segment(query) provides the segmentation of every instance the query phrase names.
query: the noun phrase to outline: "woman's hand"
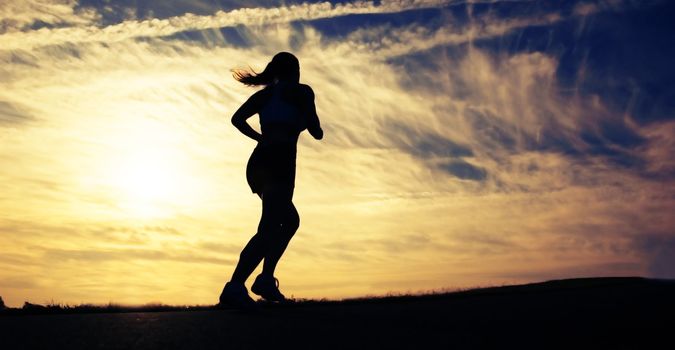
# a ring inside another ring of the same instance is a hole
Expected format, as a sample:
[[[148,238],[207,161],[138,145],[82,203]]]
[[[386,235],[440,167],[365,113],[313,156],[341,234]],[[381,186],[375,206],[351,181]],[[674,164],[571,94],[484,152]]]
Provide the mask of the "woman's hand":
[[[267,146],[271,144],[269,138],[262,135],[261,134],[259,138],[257,141],[259,146]]]

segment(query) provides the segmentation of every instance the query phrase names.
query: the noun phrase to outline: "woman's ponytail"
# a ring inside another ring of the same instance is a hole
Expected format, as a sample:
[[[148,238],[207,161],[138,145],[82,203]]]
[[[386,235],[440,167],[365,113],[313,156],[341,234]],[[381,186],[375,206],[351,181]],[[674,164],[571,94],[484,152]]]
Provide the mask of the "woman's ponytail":
[[[257,73],[252,69],[250,67],[246,70],[238,69],[233,71],[233,77],[238,81],[244,84],[249,86],[266,85],[273,83],[276,76],[275,67],[274,61],[271,61],[261,73]]]
[[[272,84],[278,78],[289,78],[294,77],[296,81],[299,79],[299,63],[297,58],[289,52],[280,52],[273,57],[272,61],[268,63],[266,67],[261,73],[257,73],[249,67],[248,69],[237,69],[233,70],[233,77],[238,81],[246,85],[251,86],[264,85],[266,86]]]

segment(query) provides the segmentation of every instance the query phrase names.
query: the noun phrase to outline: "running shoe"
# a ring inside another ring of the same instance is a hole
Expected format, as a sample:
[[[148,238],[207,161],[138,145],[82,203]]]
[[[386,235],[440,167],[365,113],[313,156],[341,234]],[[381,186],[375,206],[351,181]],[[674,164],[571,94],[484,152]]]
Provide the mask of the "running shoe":
[[[260,296],[264,299],[268,301],[275,302],[283,302],[287,301],[284,295],[278,290],[279,283],[278,279],[272,276],[267,276],[260,274],[256,278],[251,288],[252,292]]]
[[[246,288],[243,284],[239,283],[227,282],[224,287],[222,292],[219,298],[219,307],[231,307],[241,309],[251,309],[256,307],[255,301],[250,297]]]

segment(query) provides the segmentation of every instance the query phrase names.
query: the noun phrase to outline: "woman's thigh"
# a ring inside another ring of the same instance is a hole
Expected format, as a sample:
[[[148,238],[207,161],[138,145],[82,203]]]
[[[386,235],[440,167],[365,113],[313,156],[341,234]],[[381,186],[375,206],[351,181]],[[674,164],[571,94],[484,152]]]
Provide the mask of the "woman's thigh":
[[[293,190],[292,188],[268,188],[263,192],[262,199],[262,204],[263,208],[262,213],[261,224],[270,225],[281,225],[291,220],[295,220],[294,217],[298,215],[292,202]]]

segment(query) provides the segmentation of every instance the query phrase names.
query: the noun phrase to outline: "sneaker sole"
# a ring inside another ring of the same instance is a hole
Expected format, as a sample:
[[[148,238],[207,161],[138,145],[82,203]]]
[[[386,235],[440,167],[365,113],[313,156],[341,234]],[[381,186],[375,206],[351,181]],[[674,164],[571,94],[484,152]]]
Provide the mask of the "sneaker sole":
[[[278,303],[287,301],[287,300],[284,296],[284,299],[279,299],[271,297],[267,295],[263,292],[256,288],[255,285],[251,287],[251,292],[261,297],[267,301],[270,302],[278,302]]]

